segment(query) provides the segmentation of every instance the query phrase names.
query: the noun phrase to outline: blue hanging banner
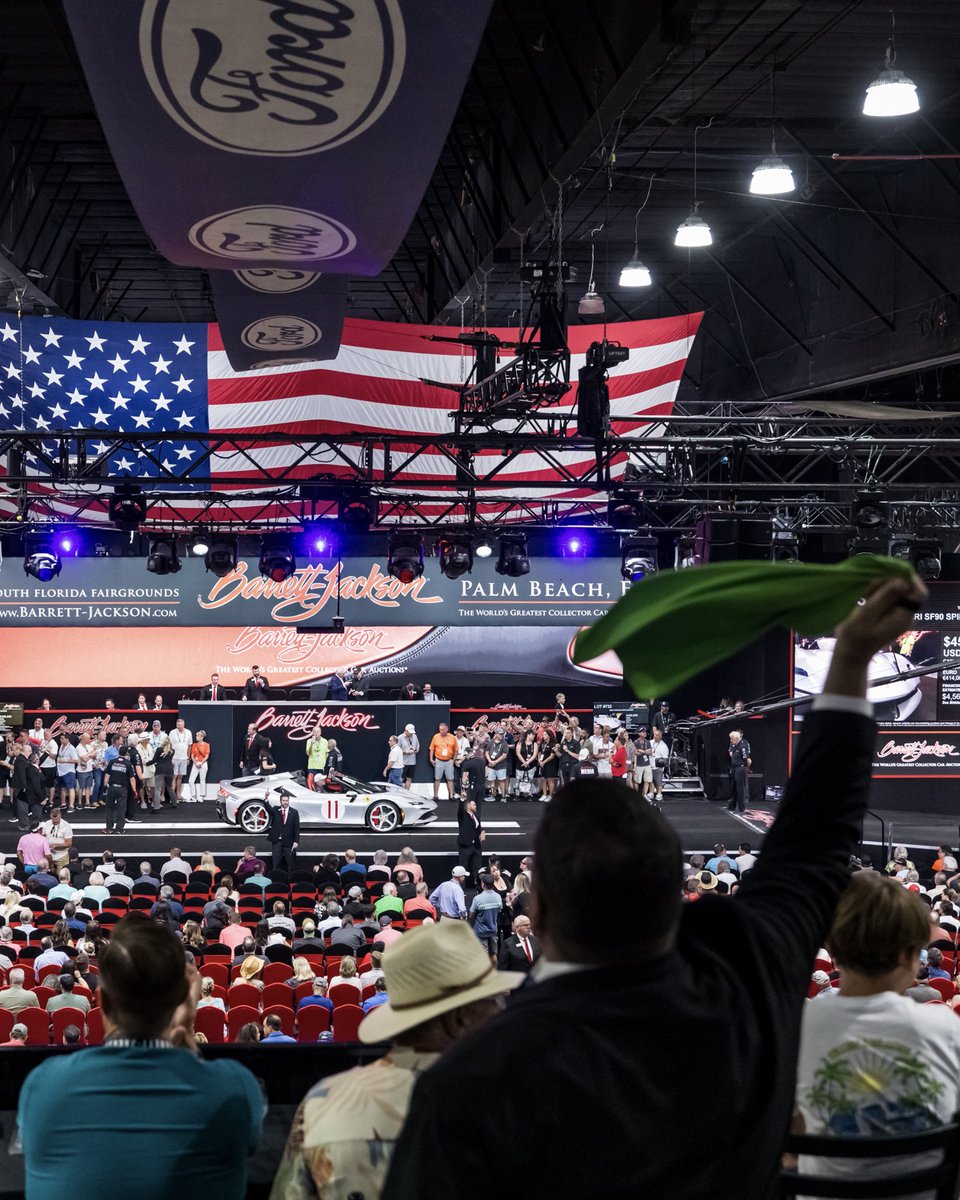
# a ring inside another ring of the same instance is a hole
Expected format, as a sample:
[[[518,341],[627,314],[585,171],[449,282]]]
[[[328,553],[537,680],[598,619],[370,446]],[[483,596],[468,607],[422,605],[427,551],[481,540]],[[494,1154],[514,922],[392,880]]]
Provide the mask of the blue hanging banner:
[[[375,276],[388,264],[413,219],[438,158],[486,24],[492,0],[368,0],[352,5],[336,0],[64,0],[67,14],[96,108],[123,181],[144,226],[162,254],[174,263],[220,271],[261,267]]]
[[[221,337],[231,367],[235,372],[334,359],[339,351],[348,290],[347,278],[291,269],[252,268],[229,272],[220,271],[210,272],[210,280]]]

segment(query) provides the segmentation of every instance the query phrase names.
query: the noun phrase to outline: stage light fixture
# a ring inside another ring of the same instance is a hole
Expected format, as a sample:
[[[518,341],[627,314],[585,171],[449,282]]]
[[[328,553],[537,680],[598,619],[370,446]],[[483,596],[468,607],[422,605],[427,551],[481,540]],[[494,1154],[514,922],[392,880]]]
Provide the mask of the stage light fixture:
[[[48,582],[61,574],[62,562],[54,537],[48,534],[35,533],[26,535],[24,547],[24,571],[26,575],[35,578],[41,582]]]
[[[134,484],[121,484],[115,488],[113,495],[108,499],[108,515],[111,522],[122,532],[135,532],[146,518],[147,512],[147,501],[140,487]]]
[[[389,540],[387,565],[388,573],[407,585],[424,574],[424,553],[423,542],[421,538],[401,532],[392,534]]]
[[[940,578],[942,567],[942,544],[935,536],[918,533],[893,534],[888,543],[888,556],[910,562],[919,577],[925,581],[934,581]]]
[[[266,535],[261,541],[259,560],[259,570],[261,575],[277,583],[283,582],[292,576],[296,568],[296,560],[294,552],[287,538],[281,535]]]
[[[578,531],[564,534],[561,539],[560,546],[562,558],[583,558],[589,554],[590,546],[589,540],[582,531]]]
[[[223,578],[235,570],[238,559],[236,540],[213,538],[204,556],[204,563],[206,571],[213,574],[219,578]]]
[[[475,556],[479,558],[488,558],[492,556],[495,548],[495,544],[494,539],[486,535],[481,535],[474,539],[473,548]]]
[[[349,534],[365,533],[378,522],[378,503],[375,497],[368,495],[355,495],[339,497],[337,508],[337,518],[339,527]]]
[[[179,572],[181,565],[177,550],[176,538],[171,535],[154,537],[150,542],[148,554],[146,560],[146,569],[150,573],[162,576]]]
[[[522,577],[530,573],[526,534],[504,534],[500,539],[498,558],[495,570],[499,574],[514,578]]]
[[[208,537],[202,529],[198,529],[197,533],[192,537],[188,543],[189,553],[196,557],[201,557],[206,555],[209,549],[209,542]]]
[[[315,522],[304,529],[303,543],[309,555],[321,558],[328,557],[335,554],[332,522]]]
[[[658,566],[658,541],[654,538],[648,537],[624,538],[621,548],[621,577],[631,583],[636,583],[657,572]]]
[[[792,529],[775,528],[772,533],[770,557],[772,562],[799,562],[799,540],[796,533]]]
[[[674,551],[674,567],[678,570],[688,569],[697,565],[698,561],[696,553],[696,539],[693,535],[685,534],[679,536],[676,541]]]
[[[883,529],[887,523],[887,518],[883,503],[883,493],[874,489],[863,489],[856,494],[853,510],[853,522],[860,535],[875,533]]]
[[[449,579],[456,579],[472,570],[474,557],[474,548],[469,538],[452,537],[448,539],[442,539],[438,544],[438,557],[442,574]]]

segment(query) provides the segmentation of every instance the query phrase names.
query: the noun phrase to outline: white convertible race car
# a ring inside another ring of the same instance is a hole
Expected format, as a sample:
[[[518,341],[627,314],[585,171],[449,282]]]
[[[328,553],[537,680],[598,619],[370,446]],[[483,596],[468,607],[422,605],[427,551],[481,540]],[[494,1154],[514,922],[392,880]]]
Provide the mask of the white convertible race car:
[[[303,773],[276,773],[268,778],[253,776],[220,781],[217,803],[217,817],[229,825],[238,826],[249,834],[260,835],[268,829],[270,807],[279,805],[281,791],[289,795],[291,807],[298,811],[302,826],[320,826],[337,825],[365,828],[378,833],[388,833],[401,828],[429,824],[437,819],[435,802],[411,791],[382,782],[365,782],[346,775],[339,775],[321,791],[312,791],[306,786]]]
[[[900,722],[908,720],[921,702],[920,677],[896,680],[885,684],[875,682],[914,669],[916,664],[898,651],[881,651],[874,655],[869,665],[867,698],[874,704],[876,719],[882,722]],[[796,646],[795,650],[794,689],[796,695],[818,695],[823,689],[836,639],[821,636],[813,647]]]

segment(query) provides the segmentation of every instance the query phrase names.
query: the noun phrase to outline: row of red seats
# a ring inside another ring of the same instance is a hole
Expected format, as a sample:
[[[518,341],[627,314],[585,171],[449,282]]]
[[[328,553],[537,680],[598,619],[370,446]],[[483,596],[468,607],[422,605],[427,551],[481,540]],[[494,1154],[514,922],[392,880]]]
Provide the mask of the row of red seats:
[[[357,1030],[365,1014],[358,1004],[343,1004],[334,1009],[332,1020],[329,1010],[321,1006],[307,1006],[295,1016],[289,1007],[276,1006],[262,1011],[254,1007],[236,1006],[230,1008],[226,1016],[217,1008],[210,1006],[198,1009],[195,1022],[195,1030],[204,1034],[209,1042],[217,1044],[227,1041],[234,1042],[244,1025],[251,1023],[259,1026],[267,1015],[276,1015],[280,1021],[282,1030],[287,1036],[294,1037],[300,1042],[316,1042],[320,1034],[332,1029],[334,1042],[349,1042],[358,1040]]]

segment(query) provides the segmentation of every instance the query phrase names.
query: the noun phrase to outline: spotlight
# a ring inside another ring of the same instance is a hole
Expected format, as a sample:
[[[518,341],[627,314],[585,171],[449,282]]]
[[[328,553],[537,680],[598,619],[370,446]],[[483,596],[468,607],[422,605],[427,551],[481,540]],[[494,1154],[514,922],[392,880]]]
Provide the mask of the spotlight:
[[[330,522],[316,523],[306,528],[304,534],[304,544],[309,555],[322,558],[330,555],[333,551],[334,544]]]
[[[42,582],[47,582],[60,575],[62,564],[54,539],[46,534],[29,534],[25,539],[24,571],[27,576],[31,576]]]
[[[149,573],[163,575],[179,572],[181,564],[177,551],[176,539],[172,536],[154,537],[150,543],[149,550],[146,561],[146,568]]]
[[[565,558],[579,558],[586,557],[589,551],[588,541],[583,533],[577,532],[564,535],[561,541],[561,555]]]
[[[475,540],[473,546],[475,556],[479,558],[488,558],[492,556],[495,547],[494,540],[490,537],[486,535],[480,535]]]
[[[632,583],[636,583],[657,572],[658,541],[653,538],[638,537],[623,539],[621,550],[621,577]]]
[[[795,191],[795,182],[791,168],[781,159],[775,156],[771,156],[764,159],[753,171],[749,189],[752,194],[767,195],[775,195],[789,193]]]
[[[438,547],[438,554],[441,572],[446,578],[455,579],[472,570],[474,555],[474,547],[469,539],[457,537],[441,540]]]
[[[367,532],[371,527],[377,523],[378,515],[378,504],[376,498],[368,495],[342,496],[338,501],[338,509],[337,518],[341,528],[350,534]]]
[[[770,557],[772,562],[799,562],[799,540],[794,530],[775,528],[772,533]]]
[[[530,566],[527,548],[526,534],[509,534],[501,536],[500,541],[498,559],[495,570],[498,574],[516,578],[527,575],[530,570]]]
[[[712,233],[709,225],[696,214],[691,214],[678,227],[675,238],[675,246],[686,248],[694,248],[712,245]]]
[[[399,532],[392,535],[389,540],[387,565],[388,573],[406,585],[423,575],[424,568],[422,539]]]
[[[76,535],[70,532],[66,532],[57,536],[55,544],[60,554],[74,554],[78,551],[79,541]]]
[[[285,537],[278,535],[267,535],[261,541],[259,564],[260,574],[274,582],[280,583],[291,577],[296,569],[296,560],[293,550]]]
[[[196,557],[205,556],[209,549],[209,542],[207,536],[202,530],[198,530],[197,534],[188,542],[189,553]]]
[[[236,568],[238,558],[236,541],[214,538],[204,555],[204,563],[206,571],[220,578],[227,576]]]
[[[853,522],[860,535],[874,533],[883,529],[887,523],[887,517],[883,505],[883,493],[877,490],[863,489],[856,494],[853,510]]]
[[[108,515],[111,522],[120,530],[126,532],[135,532],[146,518],[147,512],[147,501],[138,485],[130,484],[120,484],[114,491],[108,502]]]
[[[920,534],[905,533],[891,536],[888,546],[888,555],[910,562],[919,577],[925,581],[933,581],[940,578],[942,567],[942,544],[937,538]]]

